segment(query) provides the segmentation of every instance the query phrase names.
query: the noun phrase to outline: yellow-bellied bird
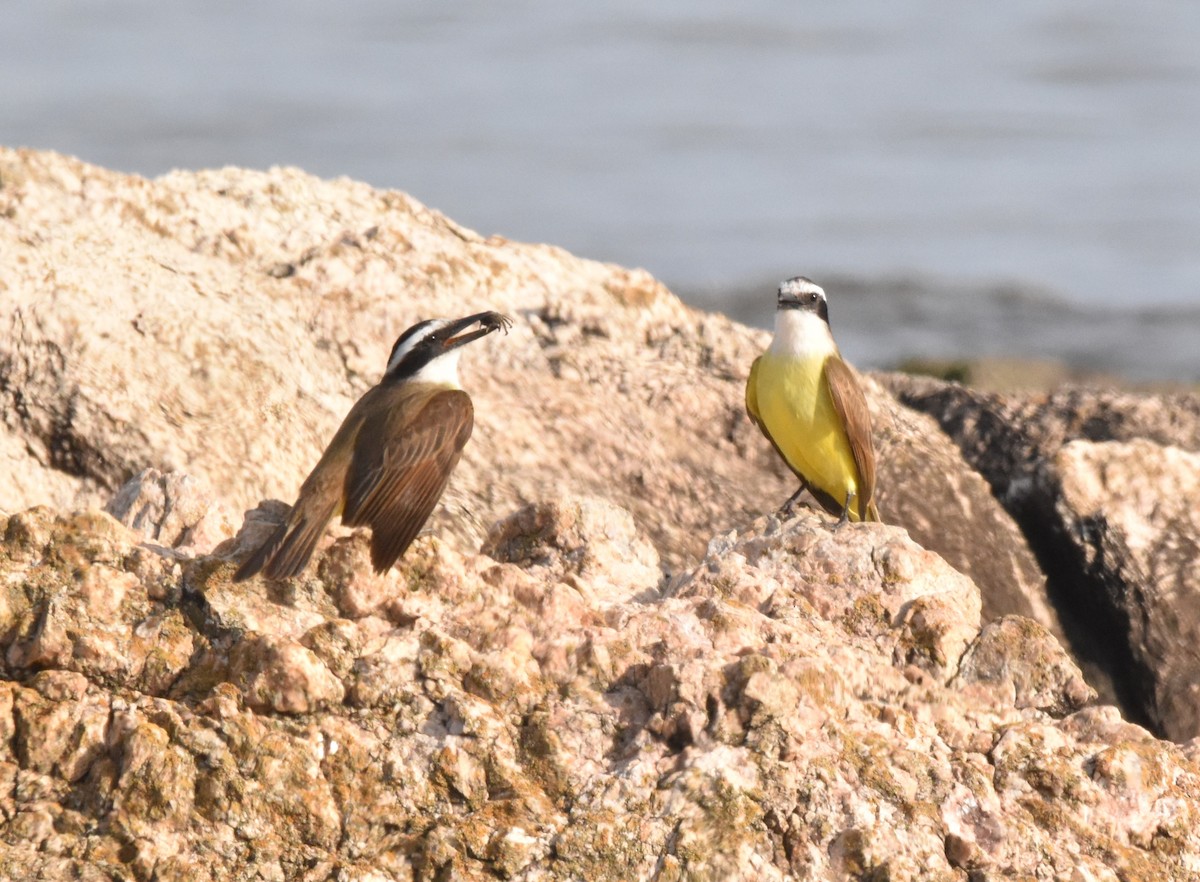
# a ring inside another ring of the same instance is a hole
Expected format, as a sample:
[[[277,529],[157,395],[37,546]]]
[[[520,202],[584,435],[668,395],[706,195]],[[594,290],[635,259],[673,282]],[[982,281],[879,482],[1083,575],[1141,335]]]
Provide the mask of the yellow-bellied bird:
[[[830,329],[825,291],[809,279],[797,276],[782,283],[778,290],[774,337],[768,349],[752,365],[746,391],[746,407],[750,416],[800,481],[800,487],[781,509],[789,517],[796,499],[807,489],[827,512],[856,521],[880,521],[874,501],[875,465],[869,413],[865,398],[851,369],[843,362]]]
[[[250,578],[261,571],[270,579],[292,578],[303,570],[330,519],[340,514],[343,525],[371,527],[371,560],[377,572],[385,572],[405,551],[418,534],[440,497],[473,429],[473,402],[459,386],[457,364],[461,347],[496,330],[511,327],[511,319],[495,312],[485,312],[456,320],[424,320],[405,331],[395,342],[383,378],[353,406],[312,472],[304,482],[287,519],[235,573],[234,582]]]

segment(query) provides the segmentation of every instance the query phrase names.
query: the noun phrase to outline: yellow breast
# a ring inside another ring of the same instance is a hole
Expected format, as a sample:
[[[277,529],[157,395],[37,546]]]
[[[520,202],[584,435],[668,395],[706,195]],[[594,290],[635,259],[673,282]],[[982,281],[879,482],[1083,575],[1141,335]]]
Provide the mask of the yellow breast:
[[[753,411],[791,468],[805,480],[843,504],[849,494],[858,492],[857,471],[844,428],[834,407],[825,381],[823,367],[826,356],[782,356],[767,350],[755,364],[749,381],[748,406],[753,395]]]

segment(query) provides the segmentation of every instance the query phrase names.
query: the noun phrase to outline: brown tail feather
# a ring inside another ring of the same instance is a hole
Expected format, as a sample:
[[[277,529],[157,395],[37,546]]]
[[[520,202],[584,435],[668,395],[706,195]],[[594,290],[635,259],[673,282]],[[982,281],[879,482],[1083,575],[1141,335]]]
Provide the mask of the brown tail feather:
[[[287,534],[288,526],[286,522],[278,527],[271,535],[238,569],[232,578],[235,583],[247,580],[260,572],[282,542]]]
[[[332,509],[316,517],[300,514],[294,509],[287,520],[277,528],[258,550],[240,566],[233,576],[233,582],[245,581],[261,571],[269,579],[291,578],[303,571],[332,515]]]

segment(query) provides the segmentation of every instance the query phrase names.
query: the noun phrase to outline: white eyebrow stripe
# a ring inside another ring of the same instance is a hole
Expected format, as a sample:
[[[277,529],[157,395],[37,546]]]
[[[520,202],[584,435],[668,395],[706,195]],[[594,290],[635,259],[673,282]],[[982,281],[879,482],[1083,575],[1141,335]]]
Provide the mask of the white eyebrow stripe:
[[[443,319],[434,319],[424,323],[425,327],[413,334],[399,346],[394,351],[386,366],[385,373],[391,373],[413,348],[434,333],[449,324],[449,320]]]

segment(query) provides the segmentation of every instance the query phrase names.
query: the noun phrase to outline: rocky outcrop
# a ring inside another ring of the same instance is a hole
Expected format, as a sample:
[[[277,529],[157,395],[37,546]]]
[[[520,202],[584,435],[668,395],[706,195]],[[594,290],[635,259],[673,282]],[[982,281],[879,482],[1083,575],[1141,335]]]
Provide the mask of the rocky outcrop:
[[[1047,496],[1056,501],[1065,543],[1070,543],[1079,573],[1105,590],[1101,597],[1126,625],[1129,650],[1137,663],[1138,691],[1148,715],[1169,738],[1183,741],[1200,735],[1200,469],[1200,454],[1143,440],[1124,442],[1070,441],[1041,472]]]
[[[1022,527],[1048,576],[1073,649],[1089,671],[1106,670],[1123,705],[1135,718],[1180,742],[1200,735],[1200,662],[1195,639],[1200,632],[1200,522],[1195,501],[1200,447],[1200,395],[1184,394],[1138,394],[1072,388],[1044,396],[983,394],[954,384],[891,374],[885,381],[904,403],[931,414],[959,446],[968,462],[982,474]]]
[[[1073,664],[1046,631],[1028,620],[1007,619],[981,631],[976,586],[894,527],[856,524],[836,530],[824,518],[761,519],[741,533],[717,536],[698,569],[663,583],[650,547],[628,514],[602,501],[567,498],[524,509],[493,528],[487,546],[506,562],[421,539],[396,572],[371,577],[365,535],[347,535],[327,547],[308,576],[288,583],[229,583],[236,562],[255,544],[249,528],[215,554],[191,558],[141,538],[103,513],[67,519],[38,508],[6,519],[0,561],[5,610],[0,809],[4,818],[0,871],[8,878],[254,879],[259,878],[819,879],[841,877],[913,880],[1031,876],[1048,868],[1066,878],[1186,879],[1200,858],[1200,767],[1183,752],[1100,708],[1077,709],[1090,696]],[[338,602],[364,577],[387,583],[372,611],[353,613]]]
[[[460,550],[476,549],[491,524],[527,503],[565,493],[610,499],[632,513],[671,571],[694,566],[710,537],[775,509],[794,491],[794,480],[744,414],[744,377],[767,337],[721,316],[690,310],[647,274],[579,259],[558,249],[478,236],[406,196],[347,181],[322,181],[293,169],[178,172],[150,182],[52,154],[0,149],[0,253],[8,255],[0,312],[0,512],[44,503],[64,509],[107,505],[118,488],[147,467],[208,483],[234,512],[255,507],[263,497],[289,501],[353,401],[378,380],[395,336],[417,319],[496,308],[518,319],[511,333],[474,344],[463,360],[464,383],[476,400],[476,431],[431,527]],[[881,448],[879,486],[886,521],[903,526],[983,587],[985,613],[1031,615],[1054,632],[1059,628],[1032,556],[1008,515],[931,421],[897,406],[887,392],[867,384]]]
[[[234,533],[234,516],[203,481],[179,472],[165,474],[149,467],[128,481],[104,508],[107,512],[139,533],[143,539],[189,554],[210,550]]]
[[[922,377],[888,374],[880,378],[902,403],[932,416],[958,445],[969,463],[986,479],[1011,511],[1030,501],[1034,476],[1043,463],[1069,441],[1129,441],[1141,439],[1194,451],[1200,449],[1200,397],[1193,393],[1144,394],[1083,388],[1065,388],[1047,395],[1026,395],[982,393],[960,385]]]
[[[353,401],[378,380],[396,336],[417,319],[496,308],[517,318],[511,333],[474,344],[463,361],[464,383],[476,399],[476,429],[435,526],[440,534],[475,549],[491,524],[521,503],[563,490],[621,499],[646,525],[669,561],[679,563],[702,553],[708,522],[753,517],[767,497],[760,460],[738,456],[727,435],[741,410],[735,390],[760,336],[725,319],[689,310],[647,274],[579,259],[551,247],[480,237],[404,196],[345,181],[324,182],[295,170],[176,173],[151,183],[48,154],[0,151],[0,247],[19,271],[8,278],[0,320],[0,398],[11,448],[0,488],[0,508],[102,506],[129,478],[148,467],[207,481],[235,511],[255,507],[263,497],[290,500]]]
[[[403,195],[287,170],[177,173],[149,182],[46,153],[0,151],[0,626],[0,878],[271,879],[991,879],[995,878],[1192,879],[1199,861],[1200,774],[1194,748],[1164,743],[1102,706],[1057,638],[1059,626],[1026,536],[1041,542],[996,476],[940,413],[920,414],[865,377],[879,452],[879,501],[886,523],[842,526],[808,511],[782,524],[771,514],[795,484],[741,409],[745,371],[766,335],[686,307],[646,274],[582,260],[552,248],[477,236]],[[518,324],[468,350],[462,372],[476,404],[476,431],[429,532],[390,573],[372,572],[365,534],[332,527],[301,578],[231,584],[234,569],[280,520],[295,490],[352,401],[377,379],[396,333],[420,317],[508,311]],[[1138,609],[1158,619],[1138,635],[1149,657],[1171,647],[1170,597],[1195,581],[1158,566],[1166,543],[1185,554],[1195,524],[1183,507],[1116,516],[1110,504],[1137,483],[1120,470],[1148,453],[1041,445],[1005,473],[1058,524],[1080,523],[1079,569],[1151,572],[1162,590],[1137,594]],[[1182,483],[1186,462],[1167,453],[1160,473]]]
[[[1047,594],[1045,579],[1016,522],[997,502],[987,482],[964,461],[962,454],[931,417],[896,404],[874,380],[866,384],[873,403],[873,432],[881,476],[878,500],[886,522],[902,525],[919,544],[941,554],[961,572],[971,577],[981,588],[984,619],[989,621],[1013,614],[1035,619],[1057,637],[1063,637],[1058,615]],[[1109,694],[1106,681],[1099,680],[1098,684]]]

